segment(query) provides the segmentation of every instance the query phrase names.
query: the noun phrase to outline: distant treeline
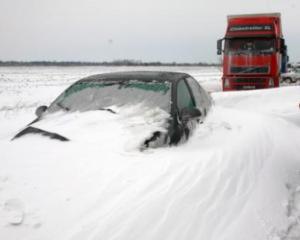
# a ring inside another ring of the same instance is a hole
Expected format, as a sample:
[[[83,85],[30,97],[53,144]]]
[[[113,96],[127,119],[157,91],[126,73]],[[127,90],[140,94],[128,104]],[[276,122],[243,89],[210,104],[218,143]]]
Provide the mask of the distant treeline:
[[[116,60],[114,61],[109,61],[111,62],[106,61],[102,62],[93,62],[71,61],[0,61],[0,66],[219,66],[219,64],[215,63],[205,63],[201,62],[197,63],[187,63],[165,62],[147,62],[132,60]]]

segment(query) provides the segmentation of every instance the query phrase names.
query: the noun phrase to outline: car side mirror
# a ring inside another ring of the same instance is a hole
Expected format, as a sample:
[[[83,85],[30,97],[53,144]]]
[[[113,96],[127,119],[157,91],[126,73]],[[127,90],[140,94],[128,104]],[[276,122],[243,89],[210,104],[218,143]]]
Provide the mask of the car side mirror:
[[[41,106],[40,106],[36,109],[35,113],[38,118],[40,118],[44,112],[48,109],[48,107],[44,105]]]
[[[202,113],[201,112],[198,108],[194,107],[190,108],[188,107],[181,109],[181,118],[183,122],[187,122],[188,120],[197,118],[201,117]]]
[[[287,52],[287,46],[285,44],[285,40],[284,39],[280,39],[280,53],[284,54],[284,56]]]
[[[221,55],[222,53],[222,43],[223,39],[219,39],[217,42],[217,55]]]

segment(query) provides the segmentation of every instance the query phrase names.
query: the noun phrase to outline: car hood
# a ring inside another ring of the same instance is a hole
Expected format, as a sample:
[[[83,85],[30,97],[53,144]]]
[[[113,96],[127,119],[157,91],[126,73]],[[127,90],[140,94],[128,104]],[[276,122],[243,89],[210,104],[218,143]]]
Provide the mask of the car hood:
[[[33,123],[18,133],[15,137],[16,138],[23,136],[32,136],[34,135],[43,136],[62,141],[78,141],[102,143],[112,142],[110,144],[119,144],[129,147],[135,147],[139,146],[156,131],[163,132],[167,132],[169,114],[159,108],[155,109],[147,109],[139,107],[126,107],[128,108],[114,109],[117,114],[107,111],[98,111],[76,112],[69,113],[63,112],[59,112],[45,115],[38,121]]]

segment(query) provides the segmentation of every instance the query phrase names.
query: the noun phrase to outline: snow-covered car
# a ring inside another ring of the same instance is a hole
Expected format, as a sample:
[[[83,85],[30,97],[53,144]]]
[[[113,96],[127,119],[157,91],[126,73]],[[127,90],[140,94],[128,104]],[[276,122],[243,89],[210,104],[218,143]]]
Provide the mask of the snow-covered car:
[[[295,67],[291,69],[288,71],[290,72],[284,73],[281,75],[281,81],[283,82],[290,83],[294,83],[298,81],[300,81],[300,67]]]
[[[166,72],[140,71],[126,72],[109,73],[89,76],[78,81],[73,84],[58,96],[49,106],[41,106],[36,109],[37,118],[17,134],[13,139],[16,139],[26,135],[38,134],[62,141],[68,141],[73,139],[67,134],[72,134],[76,129],[67,132],[63,130],[70,125],[75,118],[71,118],[65,117],[72,113],[83,114],[89,112],[97,112],[97,114],[106,114],[118,116],[123,115],[127,118],[131,118],[130,127],[137,125],[143,126],[138,132],[145,132],[144,139],[140,140],[139,144],[141,148],[153,147],[165,145],[173,145],[188,139],[197,124],[202,122],[210,109],[212,104],[211,98],[195,79],[186,73]],[[132,116],[142,115],[145,123],[136,120],[132,120]],[[56,118],[64,119],[58,123],[53,124]],[[112,117],[105,122],[117,120]],[[155,127],[148,128],[149,125],[155,125]],[[151,133],[146,131],[146,129],[151,129]],[[130,108],[131,114],[127,113]]]

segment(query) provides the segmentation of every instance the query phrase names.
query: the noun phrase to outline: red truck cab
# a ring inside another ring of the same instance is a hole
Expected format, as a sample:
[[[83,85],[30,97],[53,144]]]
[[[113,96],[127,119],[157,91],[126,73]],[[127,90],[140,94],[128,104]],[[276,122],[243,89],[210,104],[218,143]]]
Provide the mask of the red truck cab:
[[[257,89],[275,87],[279,86],[281,72],[285,72],[288,58],[286,45],[282,33],[281,20],[280,13],[273,13],[269,14],[257,14],[235,15],[231,15],[227,17],[228,23],[226,33],[223,39],[218,40],[217,45],[218,55],[223,54],[223,68],[222,85],[224,91],[232,90]]]

